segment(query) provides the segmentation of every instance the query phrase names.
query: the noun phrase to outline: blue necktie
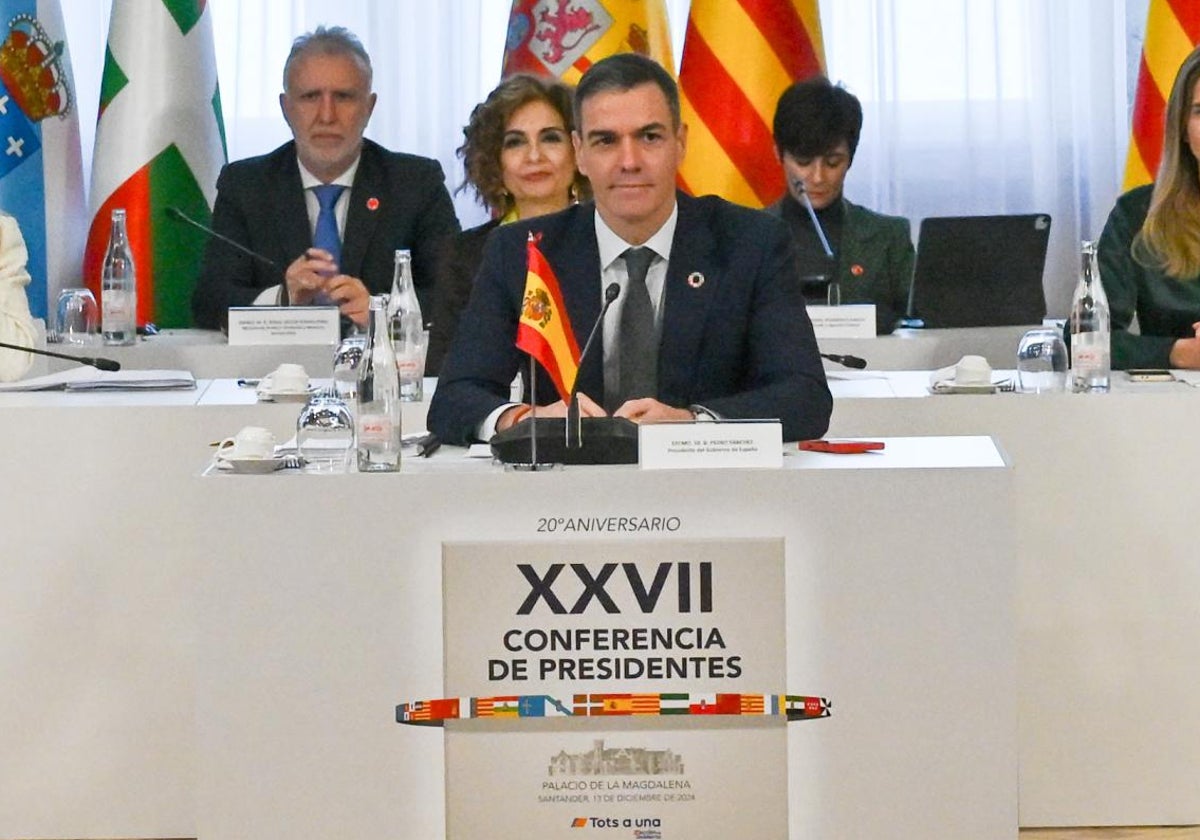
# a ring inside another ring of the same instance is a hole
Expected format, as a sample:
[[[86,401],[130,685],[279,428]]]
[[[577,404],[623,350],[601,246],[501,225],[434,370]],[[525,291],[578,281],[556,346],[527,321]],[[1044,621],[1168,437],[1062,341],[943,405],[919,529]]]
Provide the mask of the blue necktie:
[[[319,204],[319,210],[313,240],[313,245],[329,252],[340,268],[341,244],[335,211],[335,206],[345,187],[337,184],[326,184],[312,188]]]
[[[312,188],[319,204],[319,210],[313,238],[313,245],[330,253],[334,262],[340,267],[341,243],[335,210],[336,204],[345,187],[337,184],[325,184]],[[324,292],[320,292],[312,299],[315,305],[327,305],[333,302]]]

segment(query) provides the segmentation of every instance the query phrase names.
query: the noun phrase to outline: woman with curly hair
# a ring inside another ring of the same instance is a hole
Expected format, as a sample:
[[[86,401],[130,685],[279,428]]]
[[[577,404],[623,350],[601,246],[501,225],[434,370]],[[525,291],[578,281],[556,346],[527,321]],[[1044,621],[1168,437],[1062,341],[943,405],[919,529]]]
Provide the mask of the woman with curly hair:
[[[571,89],[557,80],[519,74],[505,79],[471,114],[458,155],[464,161],[466,180],[459,190],[470,186],[492,213],[494,219],[449,239],[440,260],[426,368],[427,375],[436,375],[457,329],[460,314],[467,303],[488,234],[501,223],[553,213],[589,196],[586,179],[576,170],[571,135],[573,127]]]

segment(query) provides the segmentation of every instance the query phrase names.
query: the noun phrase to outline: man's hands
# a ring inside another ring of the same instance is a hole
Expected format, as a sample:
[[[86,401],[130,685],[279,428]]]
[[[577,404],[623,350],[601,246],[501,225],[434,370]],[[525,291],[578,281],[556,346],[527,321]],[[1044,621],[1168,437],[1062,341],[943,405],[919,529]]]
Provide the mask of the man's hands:
[[[637,423],[651,423],[694,420],[695,416],[691,410],[671,407],[651,398],[640,398],[628,401],[618,408],[613,416],[627,418]],[[497,420],[496,431],[502,431],[529,416],[531,410],[529,405],[518,405],[506,410]],[[585,394],[579,394],[580,412],[581,417],[603,417],[607,415],[603,408]],[[565,417],[568,408],[564,400],[538,408],[537,416],[542,417]]]
[[[640,398],[627,401],[618,408],[613,416],[620,417],[625,417],[637,423],[652,423],[682,421],[690,421],[695,419],[695,414],[689,409],[672,407],[652,398]]]
[[[294,305],[309,305],[322,293],[339,306],[340,312],[360,326],[367,325],[369,306],[369,293],[362,281],[357,278],[338,273],[338,267],[328,252],[317,248],[310,248],[288,266],[285,275],[289,301]]]

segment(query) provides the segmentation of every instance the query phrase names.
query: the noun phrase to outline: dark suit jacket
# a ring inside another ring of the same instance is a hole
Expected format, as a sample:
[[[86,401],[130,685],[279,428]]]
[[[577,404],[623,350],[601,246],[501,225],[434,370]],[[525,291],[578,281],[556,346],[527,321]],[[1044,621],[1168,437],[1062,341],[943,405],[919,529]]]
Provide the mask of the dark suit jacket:
[[[439,259],[431,325],[425,370],[427,376],[437,376],[449,347],[457,332],[461,315],[467,304],[482,258],[484,246],[488,236],[499,224],[498,218],[484,224],[467,230],[444,242]]]
[[[212,328],[225,326],[228,306],[248,306],[263,289],[282,283],[286,267],[312,245],[312,239],[294,145],[291,141],[268,154],[228,164],[219,175],[212,224],[216,231],[277,263],[278,271],[250,258],[218,240],[210,239],[193,299],[193,313],[198,326]],[[365,139],[351,194],[343,239],[341,273],[360,278],[373,294],[387,293],[391,287],[395,248],[409,248],[413,253],[413,275],[422,311],[428,321],[432,311],[436,252],[444,238],[458,232],[459,226],[438,161],[390,151]]]
[[[711,196],[695,199],[680,194],[678,220],[667,273],[658,364],[659,400],[677,408],[699,404],[727,418],[780,418],[787,440],[820,438],[828,426],[832,401],[800,290],[790,233],[780,221]],[[542,232],[541,248],[557,277],[580,346],[602,309],[599,255],[594,228],[594,205],[588,202],[551,215],[501,227],[490,235],[473,293],[443,367],[428,417],[428,428],[449,444],[469,443],[478,424],[507,400],[513,376],[528,363],[514,344],[526,275],[526,234],[531,230]],[[579,374],[580,390],[604,405],[602,353],[596,351],[585,360]],[[538,402],[553,402],[557,394],[549,378],[539,369]]]

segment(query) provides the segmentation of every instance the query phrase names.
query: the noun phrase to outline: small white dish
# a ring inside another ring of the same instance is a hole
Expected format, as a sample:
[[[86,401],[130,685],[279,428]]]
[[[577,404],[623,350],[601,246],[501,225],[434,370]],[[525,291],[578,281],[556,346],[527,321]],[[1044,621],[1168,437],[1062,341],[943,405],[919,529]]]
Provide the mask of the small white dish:
[[[280,469],[283,464],[284,459],[277,456],[263,458],[222,458],[218,460],[219,468],[238,474],[268,474]]]

